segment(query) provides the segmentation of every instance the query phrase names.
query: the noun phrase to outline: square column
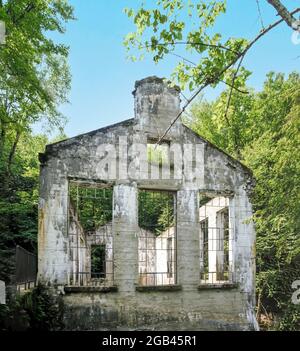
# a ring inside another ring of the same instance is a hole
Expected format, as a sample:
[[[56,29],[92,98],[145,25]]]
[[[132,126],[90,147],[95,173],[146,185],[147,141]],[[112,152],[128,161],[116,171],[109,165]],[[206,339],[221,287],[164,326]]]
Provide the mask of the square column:
[[[114,247],[114,282],[117,286],[120,292],[131,293],[135,293],[135,289],[138,277],[138,242],[137,229],[138,223],[137,200],[137,188],[135,184],[122,184],[114,186],[113,203],[113,225]]]
[[[68,225],[68,182],[66,177],[61,177],[51,170],[42,168],[40,178],[40,190],[39,213],[38,242],[38,280],[44,283],[63,285],[67,283],[70,262],[69,261],[69,245],[67,223]]]
[[[200,278],[199,273],[199,262],[200,258],[199,247],[199,225],[198,202],[198,190],[181,190],[177,192],[177,283],[182,285],[184,290],[190,290],[195,289],[195,287],[199,285]]]

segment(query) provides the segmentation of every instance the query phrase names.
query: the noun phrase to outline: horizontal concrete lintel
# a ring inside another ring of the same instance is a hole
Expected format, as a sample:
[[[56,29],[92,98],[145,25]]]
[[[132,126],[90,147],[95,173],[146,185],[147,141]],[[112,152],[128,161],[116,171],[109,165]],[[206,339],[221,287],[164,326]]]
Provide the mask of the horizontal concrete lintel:
[[[236,283],[228,283],[216,284],[212,284],[206,283],[208,284],[202,284],[198,285],[198,290],[215,289],[233,289],[238,288],[238,284]]]
[[[100,292],[104,293],[113,292],[117,292],[118,290],[117,286],[66,286],[65,285],[64,290],[66,293],[83,293]]]
[[[144,292],[161,291],[177,291],[182,290],[182,286],[177,284],[173,284],[175,285],[160,285],[146,286],[142,286],[140,285],[136,287],[136,290],[140,292]]]
[[[73,176],[68,176],[68,179],[71,183],[76,184],[90,186],[90,187],[97,186],[102,188],[106,187],[104,188],[110,187],[114,185],[114,182],[109,180],[105,180],[88,178],[84,178]]]
[[[195,220],[186,220],[182,219],[183,217],[183,216],[181,213],[177,218],[177,228],[181,228],[186,229],[184,228],[188,227],[190,228],[191,224],[195,228],[197,229],[199,225],[199,221]]]
[[[149,180],[139,181],[138,184],[138,189],[141,190],[147,190],[151,191],[155,190],[160,191],[168,191],[175,192],[179,190],[181,186],[181,185],[180,181],[175,180],[168,181],[161,179],[151,181],[155,184],[151,184]],[[174,182],[178,182],[177,184]]]
[[[138,229],[137,229],[132,226],[132,228],[128,228],[129,227],[128,222],[124,221],[125,222],[114,223],[113,226],[113,231],[115,234],[116,235],[120,235],[120,233],[125,233],[135,235],[139,234],[138,233]],[[117,228],[117,225],[123,226],[121,228]],[[127,226],[127,229],[126,227]]]

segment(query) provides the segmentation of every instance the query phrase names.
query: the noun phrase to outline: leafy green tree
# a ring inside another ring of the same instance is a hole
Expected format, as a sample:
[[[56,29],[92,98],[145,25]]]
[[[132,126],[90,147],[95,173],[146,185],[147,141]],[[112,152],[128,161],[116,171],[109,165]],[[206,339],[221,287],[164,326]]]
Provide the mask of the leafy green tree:
[[[174,225],[174,199],[171,193],[155,191],[148,191],[140,190],[138,197],[138,214],[139,226],[144,229],[150,231],[156,235],[160,234],[167,229]]]
[[[182,90],[188,87],[192,94],[187,100],[182,109],[172,123],[180,117],[190,103],[208,86],[214,87],[220,83],[224,83],[232,88],[228,97],[227,110],[230,106],[232,91],[239,88],[238,78],[244,74],[241,70],[244,58],[257,41],[278,25],[285,22],[293,30],[297,19],[293,16],[299,12],[300,8],[290,11],[278,0],[265,1],[277,11],[279,18],[273,23],[263,28],[253,39],[243,38],[223,38],[221,34],[214,30],[217,18],[226,12],[226,0],[157,0],[149,9],[143,2],[136,8],[126,8],[125,12],[135,25],[137,31],[126,34],[124,45],[130,53],[129,57],[134,60],[141,58],[146,54],[150,55],[156,63],[162,60],[167,60],[167,55],[174,55],[180,59],[174,68],[171,77],[171,81],[179,85]],[[172,126],[171,124],[160,139],[160,142]]]
[[[66,0],[0,0],[0,20],[5,23],[6,31],[6,39],[4,44],[0,44],[0,204],[0,278],[8,282],[13,268],[13,256],[15,245],[20,245],[32,251],[36,249],[37,226],[38,175],[39,171],[38,153],[43,151],[45,145],[48,141],[45,136],[33,136],[31,131],[34,123],[44,120],[51,128],[55,127],[61,130],[65,120],[58,110],[59,104],[67,101],[67,96],[70,86],[70,72],[67,64],[68,48],[64,45],[54,42],[51,38],[54,32],[65,33],[64,25],[70,20],[74,19],[73,9]]]
[[[300,113],[300,78],[299,74],[292,74],[286,82],[281,75],[269,77],[263,92],[258,98],[258,109],[254,110],[258,118],[257,122],[262,124],[261,134],[250,144],[245,149],[244,154],[247,164],[252,168],[257,179],[257,186],[254,194],[255,218],[258,236],[257,242],[258,264],[258,291],[260,304],[257,308],[277,313],[281,318],[278,328],[283,329],[300,329],[300,311],[299,306],[293,306],[291,302],[291,285],[294,280],[299,279],[300,265],[300,199],[299,195],[300,183],[300,123],[299,119]]]
[[[125,12],[136,26],[136,31],[127,34],[124,43],[128,50],[137,49],[137,53],[142,53],[139,57],[143,57],[144,53],[150,54],[155,62],[165,59],[165,55],[175,54],[175,49],[182,45],[188,53],[199,58],[196,63],[182,57],[182,61],[177,64],[173,72],[173,78],[184,88],[188,85],[191,90],[204,84],[213,86],[228,77],[227,72],[234,64],[243,59],[252,45],[270,30],[280,23],[284,22],[293,29],[296,22],[294,14],[300,11],[299,7],[290,12],[279,0],[268,0],[267,2],[276,9],[281,19],[268,27],[264,28],[252,42],[244,38],[229,38],[223,39],[221,33],[215,33],[213,29],[218,17],[226,12],[226,1],[204,0],[157,0],[152,8],[147,8],[143,2],[137,9],[125,8]],[[137,58],[134,52],[129,56],[133,59]],[[189,29],[185,24],[189,23]]]
[[[100,227],[112,221],[113,197],[113,188],[106,188],[88,187],[82,186],[75,184],[71,184],[69,188],[70,199],[70,203],[73,208],[75,217],[79,220],[80,224],[85,232],[86,233],[90,231],[92,232],[96,230]]]
[[[32,124],[44,118],[53,125],[59,126],[63,120],[57,109],[58,104],[66,101],[68,91],[70,87],[70,75],[66,60],[68,53],[68,48],[63,45],[55,43],[50,37],[51,32],[64,32],[63,24],[74,18],[72,7],[64,0],[38,0],[34,1],[22,0],[0,1],[0,19],[5,23],[6,31],[6,39],[5,44],[0,46],[0,157],[7,174],[10,175],[13,160],[21,135],[25,132],[30,130]]]
[[[194,130],[234,156],[239,156],[240,160],[253,170],[256,181],[256,186],[252,199],[257,235],[257,270],[258,320],[261,313],[267,314],[272,317],[276,316],[280,318],[277,328],[282,329],[300,329],[299,306],[292,305],[291,300],[292,291],[291,285],[294,280],[299,279],[300,265],[300,221],[299,217],[300,209],[300,177],[300,77],[299,73],[291,73],[286,80],[283,74],[268,73],[262,91],[245,95],[234,92],[232,96],[232,105],[224,119],[230,89],[225,90],[215,101],[209,103],[202,100],[191,107],[191,117],[186,121]],[[247,90],[252,91],[245,86]]]
[[[252,139],[252,134],[248,132],[252,125],[252,121],[250,117],[254,102],[254,92],[246,86],[246,81],[251,73],[241,68],[241,75],[237,80],[236,84],[238,84],[241,91],[248,92],[243,94],[237,91],[231,92],[230,89],[223,91],[215,101],[210,102],[200,99],[191,106],[189,114],[185,116],[184,121],[188,124],[195,130],[199,130],[204,135],[212,142],[228,152],[239,160],[243,159],[241,153],[245,145]],[[228,103],[228,98],[231,93],[231,102],[229,107]]]
[[[17,150],[11,176],[6,181],[0,183],[0,246],[0,279],[4,280],[8,282],[10,274],[12,274],[14,267],[14,254],[16,245],[20,245],[30,251],[35,253],[37,240],[38,206],[38,182],[39,168],[38,153],[44,151],[44,147],[48,142],[48,138],[43,135],[33,136],[29,133],[22,135]]]

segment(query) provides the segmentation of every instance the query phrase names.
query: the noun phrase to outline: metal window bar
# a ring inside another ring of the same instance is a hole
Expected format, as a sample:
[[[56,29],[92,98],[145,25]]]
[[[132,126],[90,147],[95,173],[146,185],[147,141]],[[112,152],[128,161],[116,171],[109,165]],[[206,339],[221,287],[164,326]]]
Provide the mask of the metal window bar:
[[[138,214],[139,220],[138,250],[139,272],[139,284],[147,286],[166,285],[176,284],[176,273],[177,269],[176,264],[176,196],[173,192],[150,190],[139,190]]]
[[[210,198],[202,196],[200,203],[199,213],[200,223],[200,282],[206,284],[221,284],[233,282],[232,261],[233,263],[232,254],[233,232],[231,223],[233,223],[230,217],[229,204],[229,198],[221,196]]]
[[[70,183],[69,190],[69,223],[68,227],[69,231],[70,257],[71,262],[68,277],[68,285],[83,286],[109,286],[113,285],[114,277],[113,237],[112,230],[112,203],[113,191],[112,187],[106,188],[101,187],[94,184],[78,184]]]

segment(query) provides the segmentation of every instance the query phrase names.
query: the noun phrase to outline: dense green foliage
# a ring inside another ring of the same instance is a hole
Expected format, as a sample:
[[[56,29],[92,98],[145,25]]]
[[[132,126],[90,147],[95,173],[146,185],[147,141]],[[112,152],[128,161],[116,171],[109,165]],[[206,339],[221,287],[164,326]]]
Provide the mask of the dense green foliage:
[[[6,172],[10,175],[12,164],[19,141],[22,135],[30,131],[33,123],[43,120],[54,126],[61,127],[63,119],[57,108],[58,104],[65,102],[67,98],[67,93],[70,87],[70,75],[66,61],[69,49],[63,45],[54,43],[49,34],[54,31],[64,33],[63,24],[73,18],[73,11],[66,1],[50,0],[39,0],[31,3],[25,0],[9,0],[0,2],[0,19],[6,24],[6,43],[0,47],[0,158]]]
[[[223,38],[221,34],[216,32],[216,22],[221,14],[226,16],[226,1],[200,0],[157,0],[151,4],[139,2],[135,7],[124,10],[135,26],[135,32],[127,34],[124,43],[132,59],[143,58],[146,53],[156,62],[168,59],[168,55],[175,55],[179,59],[173,70],[171,80],[182,88],[188,88],[193,92],[185,104],[185,109],[206,86],[214,87],[221,82],[230,87],[219,96],[214,102],[200,101],[191,108],[187,123],[197,132],[253,169],[257,184],[253,197],[257,235],[257,255],[258,317],[263,313],[269,319],[281,318],[276,327],[280,329],[300,329],[299,308],[295,305],[291,305],[291,282],[300,276],[300,239],[299,235],[300,219],[300,180],[299,173],[300,169],[299,74],[293,73],[285,80],[282,74],[269,73],[262,92],[258,93],[247,87],[245,83],[250,73],[242,66],[243,60],[249,49],[264,35],[275,27],[265,27],[253,38]],[[275,8],[285,25],[291,26],[293,16],[281,1],[266,1]],[[274,23],[278,23],[278,18],[274,18]]]
[[[239,85],[235,78],[240,77],[239,68],[248,52],[259,39],[279,24],[263,27],[254,38],[223,37],[221,33],[214,30],[219,17],[226,14],[227,0],[157,0],[149,4],[143,1],[139,1],[133,7],[123,9],[135,27],[135,31],[127,34],[124,40],[124,44],[128,52],[128,57],[134,61],[138,59],[143,59],[145,55],[149,55],[155,63],[168,59],[171,54],[179,59],[172,70],[171,79],[183,89],[187,88],[193,92],[192,100],[203,89],[208,86],[214,87],[221,82],[239,89]],[[296,21],[280,1],[275,1],[280,4],[281,10],[277,10],[282,22],[291,27],[291,23],[285,21],[287,13],[292,21]],[[278,22],[278,18],[274,18],[274,24]],[[269,0],[269,6],[275,6]],[[299,8],[294,10],[298,12]],[[237,68],[233,67],[237,64]]]
[[[103,277],[104,278],[105,278],[106,272],[106,264],[105,260],[106,254],[106,246],[105,244],[101,244],[99,245],[92,245],[91,248],[91,268],[92,278],[95,278],[94,277],[98,279]]]
[[[70,184],[69,191],[70,199],[70,203],[74,210],[74,215],[76,216],[85,232],[91,231],[95,231],[99,227],[108,223],[112,221],[113,197],[113,188],[102,188],[81,186],[76,184]]]
[[[53,294],[51,290],[41,285],[39,285],[30,291],[16,297],[16,299],[10,299],[7,305],[0,305],[0,330],[20,331],[25,330],[46,331],[63,329],[63,303],[61,298]]]
[[[29,324],[31,329],[38,330],[58,330],[63,328],[63,304],[60,298],[56,297],[50,289],[45,287],[39,284],[38,286],[21,297],[21,304],[29,317]]]
[[[160,234],[168,228],[174,225],[174,196],[172,193],[156,191],[148,191],[140,190],[138,197],[138,217],[139,227],[152,232],[156,235]]]
[[[212,79],[216,74],[221,72],[224,67],[230,65],[236,58],[238,53],[245,49],[247,44],[247,40],[239,38],[228,38],[223,40],[221,33],[210,34],[210,30],[214,26],[218,16],[226,12],[226,1],[199,1],[157,0],[153,9],[146,6],[146,4],[140,3],[140,7],[136,9],[132,8],[126,8],[125,12],[136,26],[136,31],[127,34],[124,43],[130,54],[129,57],[134,60],[138,58],[143,58],[145,53],[150,54],[155,62],[159,62],[167,55],[181,53],[180,47],[184,47],[186,51],[187,56],[193,55],[197,57],[198,61],[194,63],[188,59],[181,60],[174,68],[172,76],[182,89],[187,87],[191,90],[203,84],[206,79]],[[226,79],[224,71],[218,80]]]
[[[0,20],[5,23],[6,31],[6,39],[5,44],[0,45],[0,194],[0,278],[9,281],[13,263],[14,246],[18,244],[32,251],[35,250],[37,234],[37,213],[38,175],[39,171],[38,158],[38,153],[43,151],[44,147],[48,140],[43,136],[32,136],[32,128],[35,122],[41,122],[50,127],[55,127],[60,130],[64,123],[64,118],[59,112],[57,108],[59,104],[65,102],[70,85],[70,74],[66,61],[68,53],[68,48],[50,39],[50,32],[64,32],[64,24],[73,18],[73,10],[66,0],[39,0],[32,2],[24,0],[5,0],[0,2]]]
[[[13,173],[8,177],[3,169],[1,173],[2,178],[7,177],[0,185],[0,230],[1,234],[0,241],[0,278],[9,282],[9,276],[14,266],[13,256],[16,245],[20,245],[30,251],[35,251],[37,238],[38,188],[38,176],[39,172],[38,153],[43,151],[44,147],[48,139],[44,136],[31,136],[27,134],[26,139],[22,137],[18,147],[13,165]]]
[[[225,91],[213,102],[200,101],[192,106],[190,116],[186,121],[194,130],[205,137],[230,154],[238,158],[253,170],[256,181],[256,187],[252,198],[257,235],[257,270],[258,316],[262,313],[270,319],[280,319],[275,327],[282,329],[300,329],[300,306],[292,305],[291,300],[292,290],[291,285],[294,280],[299,279],[300,269],[300,131],[300,75],[296,73],[291,73],[286,80],[282,74],[269,73],[267,77],[262,91],[257,93],[253,92],[247,95],[234,92],[230,109],[225,117],[229,91]]]
[[[243,38],[224,38],[213,30],[217,17],[226,11],[225,1],[203,1],[157,0],[157,9],[125,10],[135,24],[138,31],[128,34],[125,40],[126,46],[150,53],[156,63],[170,54],[177,54],[178,47],[183,47],[195,63],[183,58],[174,69],[173,77],[180,86],[192,90],[206,84],[213,86],[222,81],[248,94],[233,91],[229,104],[230,89],[226,90],[213,102],[200,101],[191,108],[190,115],[186,122],[197,132],[243,162],[253,170],[257,183],[253,196],[254,216],[257,234],[257,278],[258,318],[263,322],[276,321],[275,327],[279,329],[300,329],[300,307],[291,303],[291,283],[299,278],[300,262],[300,78],[295,72],[285,79],[282,74],[269,73],[261,93],[251,90],[245,83],[250,73],[241,67],[236,72],[232,67],[240,59],[239,55],[247,46],[248,41]],[[37,156],[48,142],[45,136],[32,136],[32,125],[43,120],[48,126],[63,127],[64,119],[56,107],[66,100],[71,81],[67,63],[68,48],[51,40],[49,33],[56,32],[63,33],[65,23],[73,18],[73,10],[65,0],[0,0],[0,18],[6,25],[6,44],[0,46],[0,266],[0,278],[8,282],[13,269],[13,248],[18,244],[32,251],[36,251],[39,164]],[[20,328],[57,329],[61,327],[61,310],[45,288],[38,287],[31,292],[21,297],[12,305],[0,307],[0,320],[19,321]],[[173,198],[166,194],[141,192],[139,200],[139,225],[158,234],[173,223]],[[90,230],[111,220],[112,202],[108,201],[105,208],[99,208],[97,199],[91,198],[83,203],[79,197],[79,210],[84,228]],[[185,28],[188,22],[192,24],[192,28]],[[94,210],[92,218],[87,214]],[[154,159],[162,157],[153,154]]]

